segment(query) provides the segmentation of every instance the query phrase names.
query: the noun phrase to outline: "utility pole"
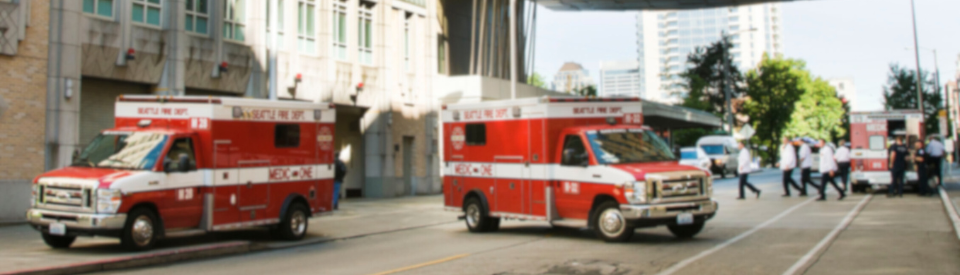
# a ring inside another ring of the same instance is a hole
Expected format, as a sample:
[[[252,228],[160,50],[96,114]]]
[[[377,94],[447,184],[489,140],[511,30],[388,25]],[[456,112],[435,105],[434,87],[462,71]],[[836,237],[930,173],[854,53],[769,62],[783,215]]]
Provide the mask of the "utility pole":
[[[916,24],[916,17],[914,4],[914,0],[911,0],[911,7],[913,23],[913,28],[915,47],[916,73],[916,79],[918,102],[918,108],[923,116],[927,116],[924,111],[922,84],[920,69],[919,52],[919,48],[917,31]]]

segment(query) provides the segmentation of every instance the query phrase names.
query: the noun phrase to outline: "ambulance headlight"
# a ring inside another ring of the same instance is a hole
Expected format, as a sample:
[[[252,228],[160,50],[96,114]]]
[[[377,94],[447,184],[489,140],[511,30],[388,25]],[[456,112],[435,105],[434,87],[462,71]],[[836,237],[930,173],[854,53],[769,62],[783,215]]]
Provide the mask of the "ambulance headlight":
[[[122,195],[119,190],[109,189],[98,189],[96,194],[97,196],[97,213],[116,213],[119,208],[121,204]]]
[[[628,202],[632,204],[641,204],[647,202],[647,186],[646,182],[633,181],[635,182],[628,182],[624,184],[624,195]]]

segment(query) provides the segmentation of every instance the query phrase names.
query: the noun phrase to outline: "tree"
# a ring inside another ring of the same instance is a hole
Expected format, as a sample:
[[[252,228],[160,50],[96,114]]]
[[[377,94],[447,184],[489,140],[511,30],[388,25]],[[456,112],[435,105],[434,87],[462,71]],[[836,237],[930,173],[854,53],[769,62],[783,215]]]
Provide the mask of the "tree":
[[[575,89],[573,92],[577,95],[586,97],[593,96],[593,97],[597,96],[597,91],[595,86],[593,85],[589,85],[579,89]]]
[[[542,76],[538,73],[535,72],[529,76],[527,80],[527,84],[532,86],[541,88],[543,89],[547,89],[547,85]]]
[[[837,136],[844,136],[847,132],[847,128],[843,128],[844,123],[843,119],[846,113],[844,109],[843,104],[837,96],[836,90],[826,81],[820,78],[816,78],[807,84],[804,93],[796,103],[795,110],[791,117],[791,121],[787,126],[785,133],[791,136],[803,136],[818,139],[831,139]]]
[[[752,139],[753,143],[770,148],[778,148],[784,131],[798,106],[796,104],[804,93],[810,81],[810,74],[805,67],[805,62],[793,59],[785,59],[780,56],[772,58],[765,53],[756,70],[747,73],[746,78],[748,99],[745,103],[744,110],[754,127],[755,133]],[[760,152],[764,159],[772,161],[777,159],[779,151],[775,149],[768,152]]]
[[[706,47],[697,47],[688,57],[687,62],[692,66],[679,76],[686,82],[685,86],[692,92],[694,88],[702,88],[702,93],[706,102],[710,107],[707,111],[716,114],[721,114],[726,111],[725,96],[720,84],[726,85],[731,91],[731,98],[739,98],[745,93],[745,89],[736,84],[744,82],[743,76],[733,61],[733,57],[729,52],[732,47],[729,38],[725,38]]]
[[[887,85],[883,88],[884,96],[884,105],[887,110],[904,109],[919,109],[917,104],[918,100],[917,96],[916,75],[916,71],[907,69],[895,64],[891,64]],[[925,118],[925,133],[936,133],[939,123],[938,111],[942,102],[942,97],[940,96],[939,89],[927,72],[921,70],[920,79],[923,79],[923,95]]]
[[[696,110],[710,112],[712,108],[706,98],[703,91],[706,87],[707,83],[694,74],[690,82],[685,85],[689,92],[685,96],[680,106]],[[699,128],[692,128],[690,129],[684,129],[674,130],[671,135],[673,139],[674,144],[681,147],[694,146],[697,140],[704,136],[714,134],[711,130]]]

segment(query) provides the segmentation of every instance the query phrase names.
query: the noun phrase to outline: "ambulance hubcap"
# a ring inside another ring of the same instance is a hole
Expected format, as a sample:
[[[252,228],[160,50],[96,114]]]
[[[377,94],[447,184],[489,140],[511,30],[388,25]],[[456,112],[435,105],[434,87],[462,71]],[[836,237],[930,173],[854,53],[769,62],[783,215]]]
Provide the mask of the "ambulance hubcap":
[[[471,228],[473,228],[477,227],[477,224],[480,218],[480,213],[479,208],[476,204],[472,204],[467,207],[466,216],[466,220],[468,224]]]
[[[290,224],[291,226],[291,231],[297,236],[303,234],[306,228],[306,219],[304,213],[301,211],[295,211],[292,216]]]
[[[618,209],[611,209],[606,210],[601,213],[599,222],[599,226],[601,230],[605,235],[610,236],[615,236],[619,235],[624,231],[625,227],[625,220],[621,213]]]
[[[152,240],[154,232],[152,222],[150,218],[146,216],[139,216],[134,222],[132,228],[132,233],[131,235],[134,242],[139,246],[144,246],[148,245]]]

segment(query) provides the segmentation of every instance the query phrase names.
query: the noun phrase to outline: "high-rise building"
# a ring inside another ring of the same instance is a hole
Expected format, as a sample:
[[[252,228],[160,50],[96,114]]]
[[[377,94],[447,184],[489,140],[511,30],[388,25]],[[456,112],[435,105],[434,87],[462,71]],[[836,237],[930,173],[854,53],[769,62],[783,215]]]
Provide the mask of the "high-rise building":
[[[774,55],[783,53],[782,36],[781,5],[777,3],[767,3],[719,8],[688,10],[642,11],[637,15],[638,54],[639,70],[644,77],[641,82],[646,99],[668,103],[679,102],[683,95],[682,83],[679,75],[688,67],[687,56],[698,47],[707,46],[720,40],[724,34],[729,36],[733,45],[730,52],[737,67],[742,71],[754,68],[760,61],[765,53]]]
[[[599,88],[599,95],[604,96],[622,96],[639,97],[643,98],[642,79],[639,68],[640,64],[636,61],[608,61],[600,63]]]
[[[563,65],[554,77],[552,88],[553,90],[568,93],[572,93],[588,86],[593,85],[593,81],[590,77],[587,70],[583,68],[580,64],[572,62],[565,62]]]
[[[836,90],[838,96],[846,99],[848,103],[851,110],[858,111],[867,111],[865,110],[860,110],[857,101],[857,90],[853,78],[831,78],[826,81]]]

